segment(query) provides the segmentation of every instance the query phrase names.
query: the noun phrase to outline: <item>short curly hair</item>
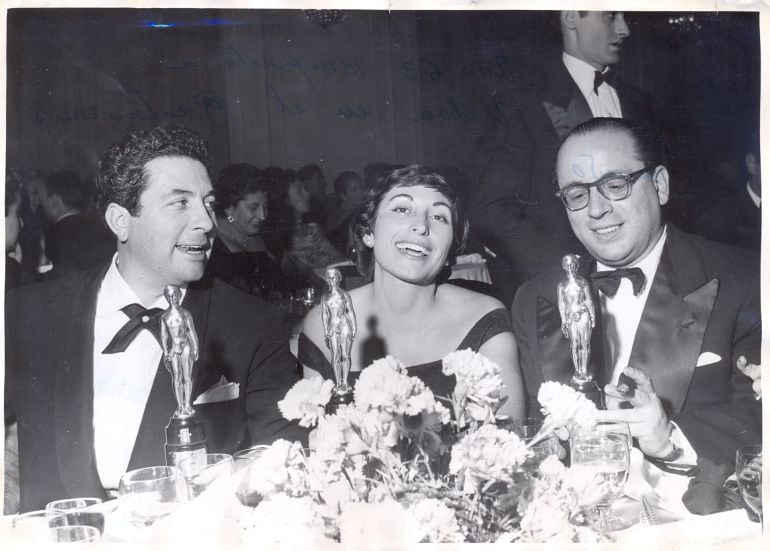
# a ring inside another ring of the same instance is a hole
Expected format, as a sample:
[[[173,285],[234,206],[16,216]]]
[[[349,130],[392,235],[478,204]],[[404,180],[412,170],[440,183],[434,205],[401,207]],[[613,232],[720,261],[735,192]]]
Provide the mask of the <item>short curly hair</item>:
[[[140,207],[139,199],[147,184],[146,164],[159,157],[189,157],[202,163],[209,170],[211,161],[209,148],[207,142],[192,130],[181,125],[169,125],[130,133],[106,150],[100,159],[97,174],[96,210],[103,217],[109,204],[115,203],[127,209],[132,216],[138,215]]]
[[[259,168],[248,163],[230,164],[223,169],[218,178],[215,187],[216,207],[215,212],[221,216],[227,208],[234,207],[248,195],[259,192],[264,192],[267,196],[270,181]]]
[[[465,214],[460,196],[456,189],[440,174],[426,167],[419,165],[410,165],[392,171],[380,182],[369,188],[365,192],[361,207],[355,219],[353,230],[358,272],[370,282],[373,276],[374,263],[373,250],[365,245],[363,241],[364,235],[372,233],[380,203],[386,194],[393,188],[421,186],[440,192],[447,200],[451,211],[453,234],[453,240],[447,258],[451,258],[463,252],[467,240],[469,224]]]

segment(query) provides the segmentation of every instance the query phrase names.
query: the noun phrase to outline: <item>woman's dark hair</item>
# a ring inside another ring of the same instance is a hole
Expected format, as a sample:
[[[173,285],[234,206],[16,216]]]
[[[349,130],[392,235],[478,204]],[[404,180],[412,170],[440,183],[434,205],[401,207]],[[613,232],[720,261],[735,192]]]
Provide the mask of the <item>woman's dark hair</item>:
[[[364,235],[371,234],[375,223],[377,211],[384,196],[393,188],[422,186],[441,193],[447,200],[451,211],[453,232],[453,240],[448,255],[450,259],[462,253],[466,243],[468,232],[468,222],[463,210],[461,199],[457,191],[444,177],[428,168],[420,165],[412,165],[391,171],[383,180],[365,191],[361,207],[355,219],[353,228],[358,272],[368,280],[372,279],[374,266],[373,249],[365,245],[363,241]]]
[[[217,180],[215,189],[216,205],[216,213],[221,216],[227,208],[234,207],[249,194],[260,192],[268,193],[268,180],[256,166],[246,163],[230,164],[222,170]]]
[[[274,166],[268,166],[262,172],[266,184],[270,208],[264,231],[265,238],[276,242],[286,249],[290,248],[292,235],[295,229],[295,217],[293,209],[288,203],[288,190],[291,183],[300,179],[296,171]]]

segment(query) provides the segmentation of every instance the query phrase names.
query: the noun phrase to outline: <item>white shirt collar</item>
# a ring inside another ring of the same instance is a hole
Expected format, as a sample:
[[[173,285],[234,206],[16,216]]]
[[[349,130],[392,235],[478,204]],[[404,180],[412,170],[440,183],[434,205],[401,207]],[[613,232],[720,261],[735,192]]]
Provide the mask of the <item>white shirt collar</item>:
[[[96,315],[108,315],[119,310],[129,304],[136,303],[148,308],[158,307],[156,308],[166,309],[168,304],[163,295],[159,296],[151,305],[144,305],[137,295],[119,272],[117,266],[118,253],[115,253],[108,269],[103,279],[99,292]],[[180,299],[180,304],[186,293],[186,288],[180,288],[182,295]]]
[[[749,181],[748,183],[747,181],[746,188],[750,197],[757,208],[761,208],[761,196],[757,195],[752,189]]]
[[[589,64],[563,51],[563,62],[568,71],[583,95],[587,96],[593,92],[594,82],[596,69]],[[610,69],[606,66],[602,72],[604,73]]]
[[[645,257],[628,267],[637,267],[641,269],[645,276],[646,280],[646,288],[650,286],[658,267],[667,235],[667,228],[664,224],[661,236],[656,244]],[[610,271],[616,268],[607,266],[597,260],[597,271]]]

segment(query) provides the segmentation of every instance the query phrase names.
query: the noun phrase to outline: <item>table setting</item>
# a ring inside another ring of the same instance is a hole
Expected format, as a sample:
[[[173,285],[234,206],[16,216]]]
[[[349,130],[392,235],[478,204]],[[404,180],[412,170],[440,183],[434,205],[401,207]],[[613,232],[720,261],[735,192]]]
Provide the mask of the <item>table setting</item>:
[[[350,339],[338,342],[329,337],[335,380],[300,379],[277,405],[283,417],[311,430],[308,447],[282,439],[229,454],[207,452],[207,439],[189,402],[192,366],[198,354],[192,322],[171,288],[167,294],[170,306],[163,317],[164,353],[178,405],[166,428],[166,465],[148,466],[122,474],[115,499],[104,501],[86,496],[49,502],[44,509],[3,518],[12,543],[69,542],[126,542],[157,545],[253,544],[278,543],[406,546],[415,543],[620,543],[634,545],[662,542],[710,544],[724,542],[758,543],[762,532],[762,444],[736,449],[736,470],[723,489],[733,509],[711,515],[693,516],[681,504],[681,493],[672,497],[651,478],[648,461],[634,444],[628,424],[597,419],[601,405],[585,369],[588,354],[577,354],[575,384],[545,381],[536,395],[543,418],[513,419],[496,414],[504,399],[500,365],[469,349],[451,352],[442,359],[442,373],[456,377],[451,396],[435,396],[420,378],[410,376],[402,363],[391,355],[377,360],[361,372],[354,385],[348,385]],[[327,272],[330,290],[321,297],[325,328],[344,324],[348,313],[340,274]]]

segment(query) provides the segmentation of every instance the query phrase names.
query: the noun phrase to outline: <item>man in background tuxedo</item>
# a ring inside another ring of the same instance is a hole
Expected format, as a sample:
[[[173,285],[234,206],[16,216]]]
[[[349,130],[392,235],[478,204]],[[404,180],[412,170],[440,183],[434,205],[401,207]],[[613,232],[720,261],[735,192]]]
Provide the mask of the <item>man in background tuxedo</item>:
[[[754,253],[686,234],[663,222],[661,211],[669,196],[669,174],[651,137],[641,127],[623,119],[597,118],[576,127],[561,147],[556,164],[557,186],[573,231],[593,258],[582,263],[579,272],[593,281],[596,323],[591,344],[591,370],[605,390],[608,408],[600,417],[627,422],[641,452],[662,472],[692,474],[691,466],[726,466],[721,473],[730,473],[737,446],[761,442],[761,404],[754,399],[751,380],[736,367],[741,356],[754,365],[760,363],[761,324],[759,290],[759,259]],[[520,286],[513,305],[513,321],[530,408],[535,408],[538,388],[545,379],[568,383],[574,371],[570,359],[570,346],[562,334],[556,295],[557,285],[564,276],[555,263],[554,270]],[[681,494],[687,486],[687,477],[674,475],[679,483],[667,483]]]
[[[651,100],[637,88],[615,77],[612,67],[620,61],[621,48],[630,31],[622,12],[592,12],[562,11],[559,18],[563,45],[562,59],[545,60],[529,74],[526,70],[513,93],[513,113],[510,120],[489,143],[480,143],[476,153],[477,165],[474,176],[480,179],[472,197],[471,225],[474,235],[499,258],[490,267],[494,284],[514,290],[518,284],[558,264],[562,255],[583,250],[570,230],[562,207],[552,194],[552,172],[557,150],[564,137],[577,125],[593,117],[622,117],[655,123]]]
[[[62,275],[70,271],[84,269],[105,263],[115,253],[115,244],[111,234],[96,220],[86,215],[89,199],[89,195],[84,183],[78,175],[71,171],[57,171],[46,175],[43,179],[39,198],[41,208],[50,225],[45,233],[46,247],[46,255],[53,264],[53,269],[49,277]]]
[[[170,375],[162,362],[162,349],[155,331],[159,314],[168,306],[163,295],[165,285],[177,285],[183,292],[182,304],[191,314],[199,337],[199,358],[192,371],[194,406],[205,428],[209,452],[233,452],[256,443],[269,442],[277,438],[303,438],[303,433],[282,417],[276,405],[298,378],[296,363],[288,348],[289,331],[278,310],[213,278],[203,278],[214,235],[214,195],[207,167],[208,149],[202,138],[182,127],[159,128],[130,134],[106,151],[100,162],[96,206],[116,239],[117,253],[105,266],[28,287],[8,295],[6,305],[6,384],[11,384],[18,427],[21,510],[39,509],[51,500],[68,497],[113,495],[122,473],[136,468],[164,464],[165,427],[177,406]],[[217,393],[206,392],[222,385]]]

